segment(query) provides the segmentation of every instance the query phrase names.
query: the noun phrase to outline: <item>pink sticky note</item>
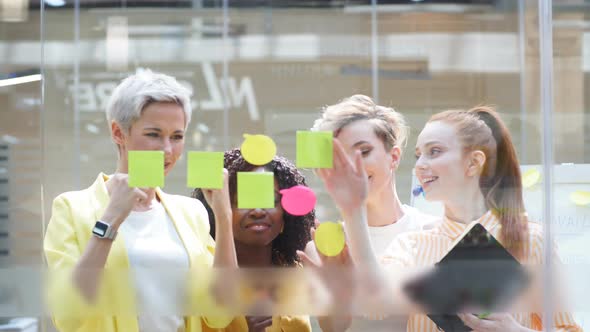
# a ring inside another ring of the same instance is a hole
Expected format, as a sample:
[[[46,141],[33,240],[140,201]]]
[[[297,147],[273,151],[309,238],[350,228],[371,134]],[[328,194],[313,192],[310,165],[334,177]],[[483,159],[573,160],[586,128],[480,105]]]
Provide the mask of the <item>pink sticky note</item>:
[[[316,202],[316,196],[314,192],[309,188],[305,186],[298,185],[290,188],[281,190],[280,193],[282,194],[281,205],[289,214],[298,216],[302,216],[307,214],[313,210],[315,206]]]

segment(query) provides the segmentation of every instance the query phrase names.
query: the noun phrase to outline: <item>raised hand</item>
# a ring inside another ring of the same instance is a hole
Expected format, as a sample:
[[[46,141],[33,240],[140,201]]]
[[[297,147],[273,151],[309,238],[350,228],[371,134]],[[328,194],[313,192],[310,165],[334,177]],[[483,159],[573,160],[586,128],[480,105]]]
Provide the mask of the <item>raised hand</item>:
[[[223,172],[223,187],[220,189],[203,189],[204,197],[211,208],[215,216],[215,222],[216,236],[215,240],[216,246],[214,260],[214,267],[233,268],[237,268],[237,257],[235,249],[235,245],[233,236],[232,221],[232,210],[230,201],[228,171],[224,167]]]
[[[223,172],[223,187],[220,189],[203,189],[203,193],[206,200],[216,216],[216,220],[221,219],[225,219],[229,217],[230,222],[231,220],[231,207],[229,191],[228,176],[228,171],[224,167]]]
[[[319,279],[320,282],[329,293],[332,303],[330,311],[336,313],[349,313],[355,288],[355,276],[354,265],[349,252],[347,244],[338,255],[331,257],[326,256],[317,250],[314,242],[315,238],[315,229],[311,228],[312,239],[306,246],[305,251],[296,251],[304,267],[311,269]]]
[[[319,169],[317,172],[324,183],[326,189],[340,210],[345,215],[351,215],[365,204],[368,193],[368,181],[366,173],[364,169],[360,151],[355,151],[354,160],[351,160],[344,150],[343,146],[338,139],[334,139],[333,150],[333,169]]]
[[[350,256],[347,244],[338,255],[330,257],[325,255],[318,251],[315,245],[315,227],[310,229],[312,240],[307,243],[304,251],[296,251],[299,257],[304,266],[316,269],[316,268],[327,267],[352,267],[353,263]]]
[[[111,223],[114,227],[118,227],[127,217],[133,208],[139,204],[150,204],[147,201],[149,196],[144,190],[132,187],[130,188],[128,184],[128,175],[126,174],[117,173],[110,177],[106,184],[110,196],[110,200],[103,216],[103,221]]]

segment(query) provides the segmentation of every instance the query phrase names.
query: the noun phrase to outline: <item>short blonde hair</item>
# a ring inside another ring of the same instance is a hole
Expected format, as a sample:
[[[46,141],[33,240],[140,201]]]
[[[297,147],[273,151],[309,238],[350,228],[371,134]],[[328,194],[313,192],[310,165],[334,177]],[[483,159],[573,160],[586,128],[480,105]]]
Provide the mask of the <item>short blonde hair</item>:
[[[139,69],[137,73],[126,78],[117,86],[110,97],[106,111],[106,115],[109,127],[112,121],[116,122],[124,132],[128,133],[133,123],[139,119],[144,109],[150,104],[154,102],[172,102],[181,106],[185,114],[185,130],[191,120],[192,110],[190,103],[191,92],[180,84],[175,78],[161,73],[157,73],[147,69]]]
[[[366,120],[373,125],[374,132],[382,141],[386,149],[389,150],[396,146],[401,148],[405,147],[409,130],[403,116],[392,108],[378,105],[368,96],[357,94],[342,100],[336,104],[324,107],[321,117],[315,121],[312,130],[315,131],[333,131],[336,137],[342,128],[358,120]]]

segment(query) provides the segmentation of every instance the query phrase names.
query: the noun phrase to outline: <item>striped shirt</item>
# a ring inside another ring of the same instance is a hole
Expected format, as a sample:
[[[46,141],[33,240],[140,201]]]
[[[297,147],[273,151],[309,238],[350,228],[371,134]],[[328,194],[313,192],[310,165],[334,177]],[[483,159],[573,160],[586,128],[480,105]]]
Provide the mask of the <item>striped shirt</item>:
[[[410,267],[423,267],[432,266],[443,258],[450,250],[459,237],[470,224],[455,222],[446,218],[432,229],[426,231],[405,233],[399,236],[386,251],[381,260],[383,265]],[[543,260],[543,235],[540,225],[533,223],[529,223],[529,244],[525,251],[523,264],[541,264]],[[409,317],[407,328],[407,332],[439,332],[436,324],[423,314],[414,314]],[[570,313],[556,312],[554,316],[554,331],[582,331],[573,319]],[[498,218],[490,210],[474,222],[479,223],[496,238],[500,239],[501,224]],[[522,313],[512,315],[522,326],[537,330],[542,330],[542,319],[540,314],[534,313]]]

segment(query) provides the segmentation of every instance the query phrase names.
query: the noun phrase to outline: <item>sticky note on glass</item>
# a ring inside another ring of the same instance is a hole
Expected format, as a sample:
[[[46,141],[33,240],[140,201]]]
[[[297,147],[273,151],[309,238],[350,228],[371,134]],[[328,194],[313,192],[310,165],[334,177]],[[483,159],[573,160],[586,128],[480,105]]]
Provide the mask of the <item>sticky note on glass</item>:
[[[287,189],[279,190],[282,195],[281,202],[283,209],[291,215],[300,216],[306,215],[314,209],[316,202],[316,196],[312,189],[302,185],[298,185]]]
[[[588,191],[576,191],[570,194],[570,200],[574,202],[576,205],[581,206],[590,205],[590,192]]]
[[[330,131],[319,131],[315,132],[309,131],[297,131],[296,136],[296,166],[300,168],[333,168],[333,133]]]
[[[528,189],[539,183],[539,182],[541,178],[541,174],[537,169],[533,168],[531,168],[523,173],[522,176],[522,184],[525,189]]]
[[[316,230],[315,233],[315,240],[314,240],[317,250],[321,253],[326,256],[337,256],[343,250],[345,243],[345,236],[344,231],[342,225],[338,222],[322,222]]]
[[[245,160],[254,165],[264,165],[270,162],[275,157],[277,150],[276,144],[269,136],[263,135],[254,135],[244,134],[244,141],[241,146],[241,153]]]
[[[164,187],[164,151],[128,151],[128,181],[129,187],[138,187],[147,188]]]
[[[223,187],[223,166],[224,156],[223,152],[213,152],[192,151],[188,152],[187,165],[187,186],[191,188],[219,189]]]
[[[274,197],[274,174],[271,172],[238,172],[237,177],[237,204],[239,209],[268,208],[275,208]]]

